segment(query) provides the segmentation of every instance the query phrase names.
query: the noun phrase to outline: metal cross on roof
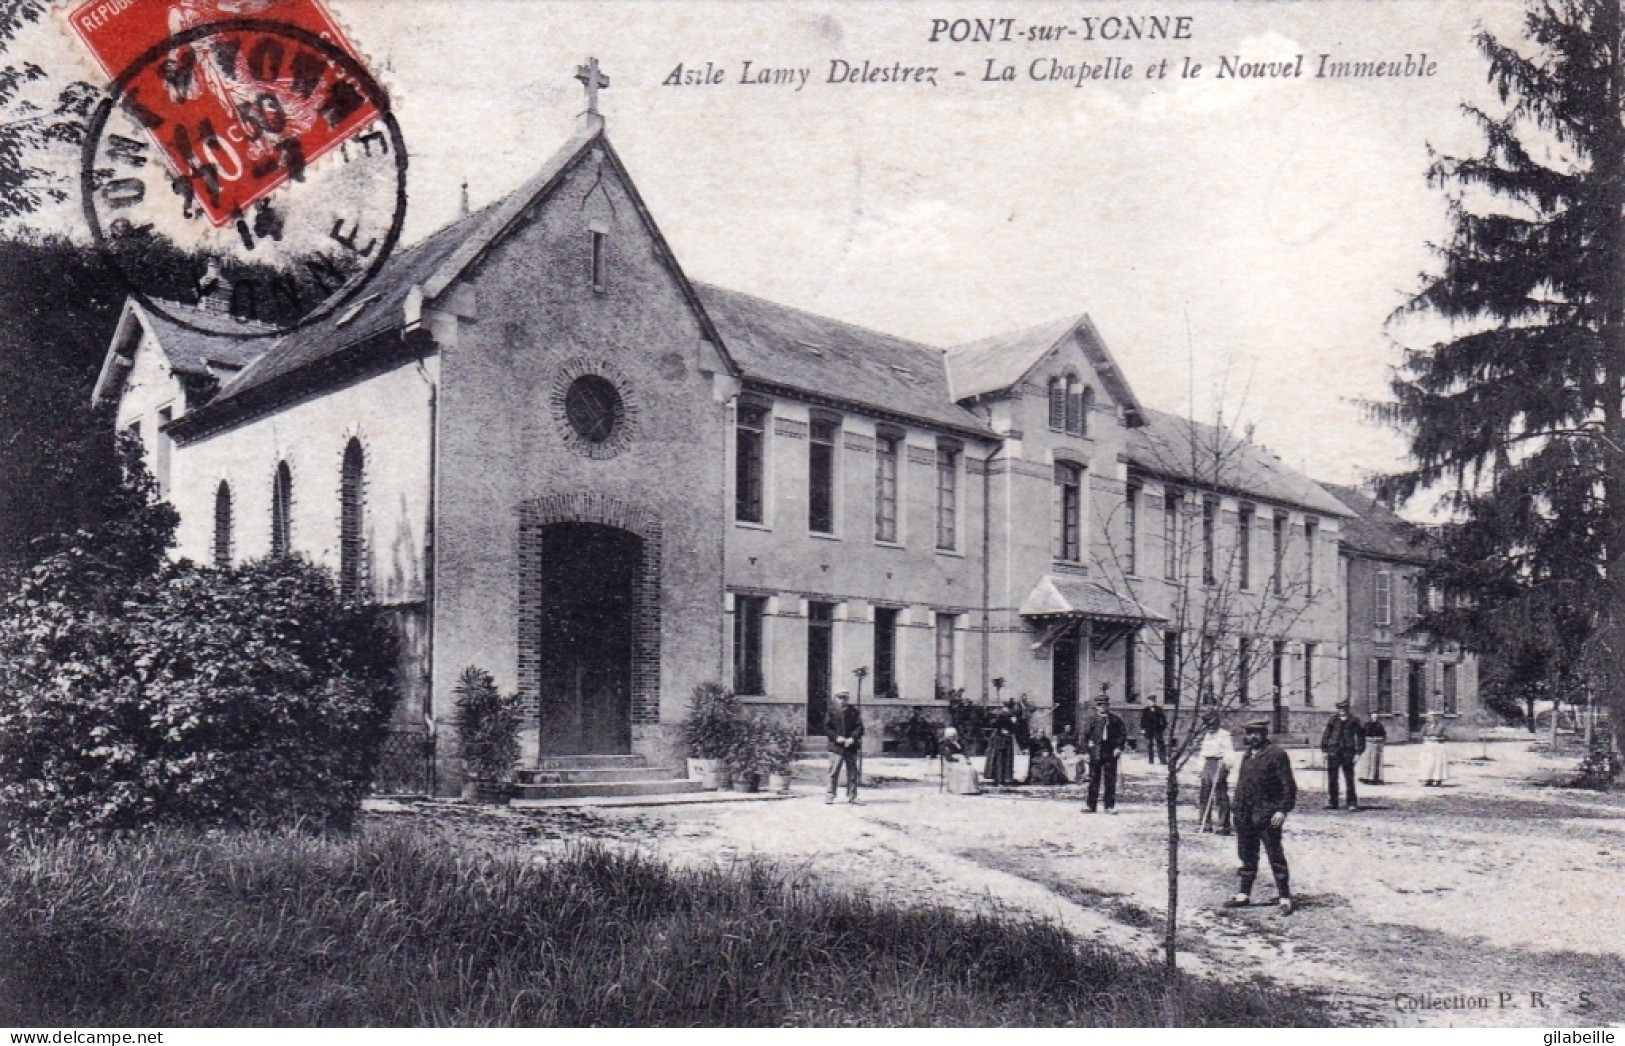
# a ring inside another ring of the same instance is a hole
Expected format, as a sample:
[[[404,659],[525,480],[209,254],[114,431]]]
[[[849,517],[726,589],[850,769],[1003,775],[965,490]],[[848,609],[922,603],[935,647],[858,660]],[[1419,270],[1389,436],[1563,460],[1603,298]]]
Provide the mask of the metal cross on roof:
[[[598,92],[611,86],[609,78],[601,73],[598,61],[595,57],[589,57],[586,63],[578,66],[575,76],[583,85],[588,97],[588,112],[597,113]]]

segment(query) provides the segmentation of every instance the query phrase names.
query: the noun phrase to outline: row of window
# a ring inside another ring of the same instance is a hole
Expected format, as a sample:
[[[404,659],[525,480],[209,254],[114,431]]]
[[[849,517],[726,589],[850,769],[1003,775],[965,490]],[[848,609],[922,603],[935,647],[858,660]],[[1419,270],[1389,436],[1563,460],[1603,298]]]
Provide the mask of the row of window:
[[[1163,495],[1163,577],[1179,581],[1185,569],[1181,537],[1187,525],[1187,494],[1170,487]],[[1253,552],[1256,506],[1242,503],[1235,516],[1235,554],[1228,571],[1240,591],[1252,590],[1254,581]],[[1201,570],[1204,584],[1212,585],[1218,583],[1221,572],[1218,560],[1219,498],[1209,496],[1201,499],[1200,537]],[[1286,587],[1286,560],[1290,537],[1290,518],[1286,512],[1276,511],[1271,522],[1271,559],[1268,585],[1275,595],[1283,595]],[[1142,565],[1139,561],[1141,486],[1130,483],[1125,496],[1126,534],[1124,565],[1126,574],[1138,577]],[[1316,556],[1319,522],[1311,516],[1304,520],[1304,580],[1306,592],[1313,593],[1315,584]]]
[[[1387,658],[1373,659],[1369,679],[1371,705],[1380,715],[1394,712],[1396,660]],[[1440,665],[1439,692],[1443,711],[1448,714],[1457,714],[1459,707],[1458,666],[1452,662]],[[1432,707],[1427,694],[1426,661],[1412,661],[1407,663],[1409,675],[1407,682],[1409,701],[1417,705],[1419,711]]]
[[[1162,634],[1163,692],[1167,703],[1177,703],[1185,690],[1185,682],[1195,682],[1198,703],[1213,703],[1228,699],[1231,695],[1218,693],[1227,683],[1235,688],[1235,698],[1240,705],[1249,705],[1254,695],[1254,679],[1261,674],[1264,666],[1260,657],[1269,657],[1269,693],[1274,704],[1280,704],[1289,684],[1292,645],[1286,640],[1265,640],[1267,649],[1253,636],[1239,636],[1232,656],[1220,652],[1220,637],[1204,633],[1194,660],[1183,658],[1183,637],[1179,632],[1169,631]],[[1316,670],[1320,644],[1312,641],[1299,644],[1302,666],[1299,678],[1303,707],[1314,707],[1316,694]],[[1136,677],[1137,644],[1126,644],[1125,684],[1132,695],[1132,682]]]
[[[340,529],[340,560],[339,579],[341,594],[348,600],[361,595],[364,581],[362,572],[364,492],[364,451],[359,441],[352,438],[345,447],[341,471],[339,515]],[[287,461],[278,461],[271,480],[270,554],[279,557],[291,555],[293,550],[293,478]],[[235,526],[232,490],[229,481],[222,480],[216,489],[214,511],[213,560],[217,567],[228,568],[234,560]]]
[[[1399,614],[1409,621],[1421,616],[1424,608],[1434,611],[1442,610],[1447,604],[1447,595],[1437,588],[1430,586],[1420,573],[1395,575],[1386,569],[1376,571],[1373,577],[1375,625],[1382,628],[1393,627],[1399,620]],[[1396,615],[1395,598],[1397,588],[1400,605]]]
[[[765,627],[768,599],[762,595],[735,595],[734,600],[733,658],[733,685],[737,694],[760,695],[766,693],[765,670]],[[807,610],[807,693],[829,695],[834,681],[834,650],[833,631],[837,603],[809,602]],[[872,638],[873,643],[872,672],[867,684],[872,695],[879,698],[901,698],[897,671],[898,637],[901,611],[898,607],[873,607]],[[932,620],[935,647],[934,698],[944,701],[956,686],[956,627],[958,616],[950,613],[934,613]]]
[[[770,410],[765,405],[741,404],[736,425],[735,518],[739,523],[766,524],[766,445]],[[815,416],[809,426],[807,524],[810,533],[831,536],[836,534],[839,445],[842,430],[839,418]],[[904,437],[902,431],[881,427],[875,437],[873,540],[889,544],[901,543],[898,505]],[[935,548],[947,551],[958,550],[959,475],[963,449],[956,441],[939,440],[936,450],[936,475]]]

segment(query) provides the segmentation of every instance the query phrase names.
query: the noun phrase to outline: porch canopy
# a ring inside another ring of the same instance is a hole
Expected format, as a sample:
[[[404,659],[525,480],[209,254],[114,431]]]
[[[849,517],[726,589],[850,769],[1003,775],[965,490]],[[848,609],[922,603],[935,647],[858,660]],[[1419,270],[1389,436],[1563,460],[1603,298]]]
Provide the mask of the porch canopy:
[[[1018,610],[1019,615],[1042,628],[1042,636],[1034,645],[1035,650],[1050,642],[1080,621],[1090,621],[1092,633],[1101,646],[1109,648],[1117,639],[1143,626],[1165,624],[1168,619],[1144,606],[1131,596],[1089,579],[1043,575]]]

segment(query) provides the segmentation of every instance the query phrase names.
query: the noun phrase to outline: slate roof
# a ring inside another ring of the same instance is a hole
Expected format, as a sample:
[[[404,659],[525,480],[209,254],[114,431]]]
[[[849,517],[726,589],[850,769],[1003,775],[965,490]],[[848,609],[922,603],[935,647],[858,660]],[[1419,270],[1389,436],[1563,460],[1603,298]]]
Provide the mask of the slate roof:
[[[1120,593],[1097,582],[1080,578],[1044,575],[1022,604],[1018,614],[1027,617],[1085,617],[1140,622],[1161,622],[1167,619],[1142,605],[1131,596]]]
[[[1147,472],[1177,481],[1216,488],[1269,501],[1303,507],[1324,515],[1347,517],[1352,511],[1312,480],[1293,470],[1271,452],[1212,426],[1160,411],[1144,410],[1145,425],[1127,431],[1127,455],[1131,464]]]
[[[213,363],[229,368],[243,368],[266,352],[275,341],[274,328],[254,321],[240,322],[227,316],[192,305],[160,299],[153,303],[161,312],[143,307],[142,314],[162,348],[173,370],[203,375],[212,373],[208,364]],[[233,334],[262,332],[264,337],[229,337],[206,333],[193,327],[202,327]],[[184,326],[176,320],[182,320],[192,326]]]
[[[1049,352],[1067,337],[1078,336],[1079,343],[1112,400],[1123,408],[1130,425],[1139,424],[1141,407],[1126,379],[1087,315],[1077,315],[951,347],[947,352],[951,399],[963,400],[990,392],[1002,391],[1015,385]]]
[[[1352,550],[1376,557],[1421,563],[1429,559],[1428,536],[1425,529],[1400,517],[1378,501],[1354,487],[1324,485],[1326,489],[1353,512],[1353,517],[1341,525],[1341,543]]]
[[[957,405],[949,394],[944,352],[939,349],[777,304],[736,291],[695,282],[696,293],[745,379],[802,391],[893,415],[903,416],[984,436],[993,435],[973,413]]]

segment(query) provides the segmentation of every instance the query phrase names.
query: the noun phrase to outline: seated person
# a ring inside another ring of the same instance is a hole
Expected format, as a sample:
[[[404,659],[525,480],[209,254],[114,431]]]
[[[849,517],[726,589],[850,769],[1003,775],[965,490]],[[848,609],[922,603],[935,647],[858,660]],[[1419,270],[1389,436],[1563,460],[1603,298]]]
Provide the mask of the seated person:
[[[949,726],[944,730],[942,738],[938,746],[938,754],[945,762],[968,761],[968,756],[955,727]]]
[[[1070,783],[1063,764],[1057,756],[1053,742],[1047,735],[1039,734],[1034,739],[1029,748],[1030,759],[1027,783],[1037,785],[1058,785]]]

